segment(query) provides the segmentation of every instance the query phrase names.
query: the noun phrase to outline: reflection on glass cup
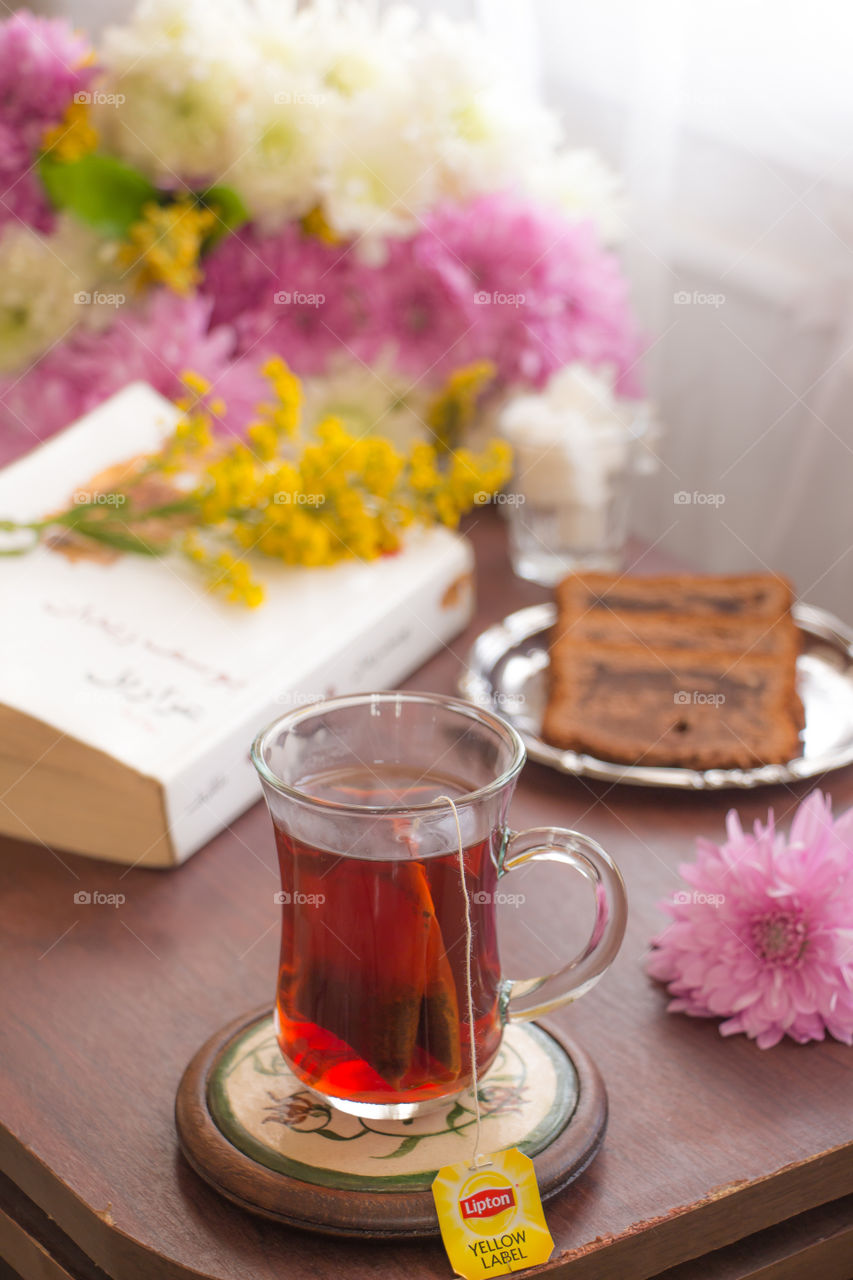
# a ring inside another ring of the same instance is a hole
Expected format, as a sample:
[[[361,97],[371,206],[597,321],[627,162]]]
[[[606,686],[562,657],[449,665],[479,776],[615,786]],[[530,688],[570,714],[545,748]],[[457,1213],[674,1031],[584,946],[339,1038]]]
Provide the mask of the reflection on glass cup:
[[[343,1110],[372,1117],[407,1118],[435,1108],[470,1087],[472,1075],[466,970],[466,891],[473,933],[471,989],[477,1070],[484,1073],[496,1055],[506,1020],[534,1018],[582,995],[597,981],[617,953],[625,927],[626,895],[620,874],[608,856],[592,839],[555,827],[513,833],[505,819],[526,751],[517,733],[498,717],[458,700],[434,695],[390,692],[348,696],[313,704],[282,717],[257,736],[252,752],[273,821],[281,874],[281,952],[276,1004],[276,1027],[282,1054],[300,1082]],[[501,974],[495,921],[500,881],[515,868],[536,859],[557,862],[582,874],[595,888],[595,920],[590,940],[580,954],[556,973],[516,982]],[[463,893],[455,815],[446,797],[454,799],[461,829],[465,888]]]

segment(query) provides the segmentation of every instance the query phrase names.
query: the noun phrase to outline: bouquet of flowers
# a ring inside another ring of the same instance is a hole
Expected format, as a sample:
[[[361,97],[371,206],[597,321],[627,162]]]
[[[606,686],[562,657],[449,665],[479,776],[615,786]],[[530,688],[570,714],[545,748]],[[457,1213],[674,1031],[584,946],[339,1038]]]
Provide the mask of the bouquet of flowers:
[[[318,2],[299,10],[287,0],[143,0],[127,25],[110,29],[97,49],[63,22],[17,12],[0,26],[0,459],[25,450],[137,377],[175,397],[187,369],[203,377],[228,410],[213,418],[216,431],[242,431],[263,393],[262,367],[277,356],[302,380],[307,417],[316,422],[333,415],[357,436],[375,429],[398,441],[419,432],[443,450],[456,448],[473,422],[513,391],[539,388],[570,362],[608,373],[620,394],[635,394],[639,344],[622,269],[611,247],[620,225],[617,183],[592,154],[562,147],[556,123],[480,53],[478,32],[438,18],[423,25],[404,7],[379,15],[363,0]]]

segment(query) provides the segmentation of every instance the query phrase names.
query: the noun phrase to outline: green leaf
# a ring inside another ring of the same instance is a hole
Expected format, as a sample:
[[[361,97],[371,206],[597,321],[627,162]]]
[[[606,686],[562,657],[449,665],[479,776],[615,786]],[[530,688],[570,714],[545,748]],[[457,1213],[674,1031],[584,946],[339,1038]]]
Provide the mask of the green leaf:
[[[470,1115],[465,1108],[457,1101],[445,1118],[447,1126],[449,1130],[455,1130],[457,1121],[462,1117]]]
[[[364,1136],[363,1130],[350,1135],[343,1135],[327,1129],[316,1129],[303,1131],[295,1130],[298,1132],[310,1132],[311,1135],[338,1142],[345,1142],[360,1138]]]
[[[56,208],[66,210],[107,237],[125,239],[133,223],[141,218],[144,204],[158,199],[158,192],[151,182],[135,169],[109,156],[91,153],[75,161],[64,163],[45,155],[38,161],[38,169],[49,198]]]
[[[228,234],[249,220],[249,212],[238,193],[232,188],[226,185],[216,185],[199,194],[197,198],[199,203],[209,208],[215,213],[218,220],[214,228],[206,239],[205,245],[208,249],[213,246]]]
[[[391,1152],[385,1155],[376,1157],[378,1159],[391,1159],[404,1156],[417,1147],[418,1143],[422,1140],[422,1135],[412,1135],[403,1139],[399,1145]]]

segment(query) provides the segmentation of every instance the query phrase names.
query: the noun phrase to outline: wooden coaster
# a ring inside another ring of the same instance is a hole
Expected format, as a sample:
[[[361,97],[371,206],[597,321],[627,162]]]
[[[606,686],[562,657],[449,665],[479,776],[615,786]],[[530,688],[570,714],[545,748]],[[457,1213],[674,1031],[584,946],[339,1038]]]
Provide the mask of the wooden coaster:
[[[464,1159],[471,1153],[474,1119],[473,1099],[469,1092],[440,1111],[406,1121],[370,1121],[338,1112],[305,1088],[286,1066],[277,1046],[271,1012],[264,1010],[236,1020],[210,1038],[188,1065],[176,1095],[176,1121],[182,1151],[193,1168],[215,1189],[242,1208],[289,1225],[330,1234],[366,1237],[421,1236],[439,1233],[430,1185],[439,1167]],[[532,1024],[508,1025],[497,1058],[479,1086],[482,1120],[481,1150],[485,1152],[515,1146],[533,1158],[542,1198],[554,1195],[582,1172],[599,1149],[606,1125],[607,1103],[603,1082],[593,1062],[578,1045]]]

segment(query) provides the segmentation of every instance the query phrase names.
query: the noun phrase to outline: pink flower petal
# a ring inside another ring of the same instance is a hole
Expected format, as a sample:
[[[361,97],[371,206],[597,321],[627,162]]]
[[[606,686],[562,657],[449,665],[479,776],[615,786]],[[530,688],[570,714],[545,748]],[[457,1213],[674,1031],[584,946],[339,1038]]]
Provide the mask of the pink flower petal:
[[[656,939],[656,950],[648,965],[649,974],[668,984],[672,1011],[701,1011],[725,1018],[719,1029],[724,1036],[743,1032],[764,1048],[777,1044],[785,1034],[798,1043],[823,1038],[828,1032],[846,1044],[853,1039],[853,809],[833,821],[829,801],[815,791],[803,802],[792,823],[789,837],[776,830],[773,814],[746,834],[735,810],[727,814],[725,843],[717,846],[705,838],[697,841],[696,861],[679,868],[683,880],[696,891],[687,903],[666,903],[675,922]],[[714,908],[697,896],[720,901]]]

